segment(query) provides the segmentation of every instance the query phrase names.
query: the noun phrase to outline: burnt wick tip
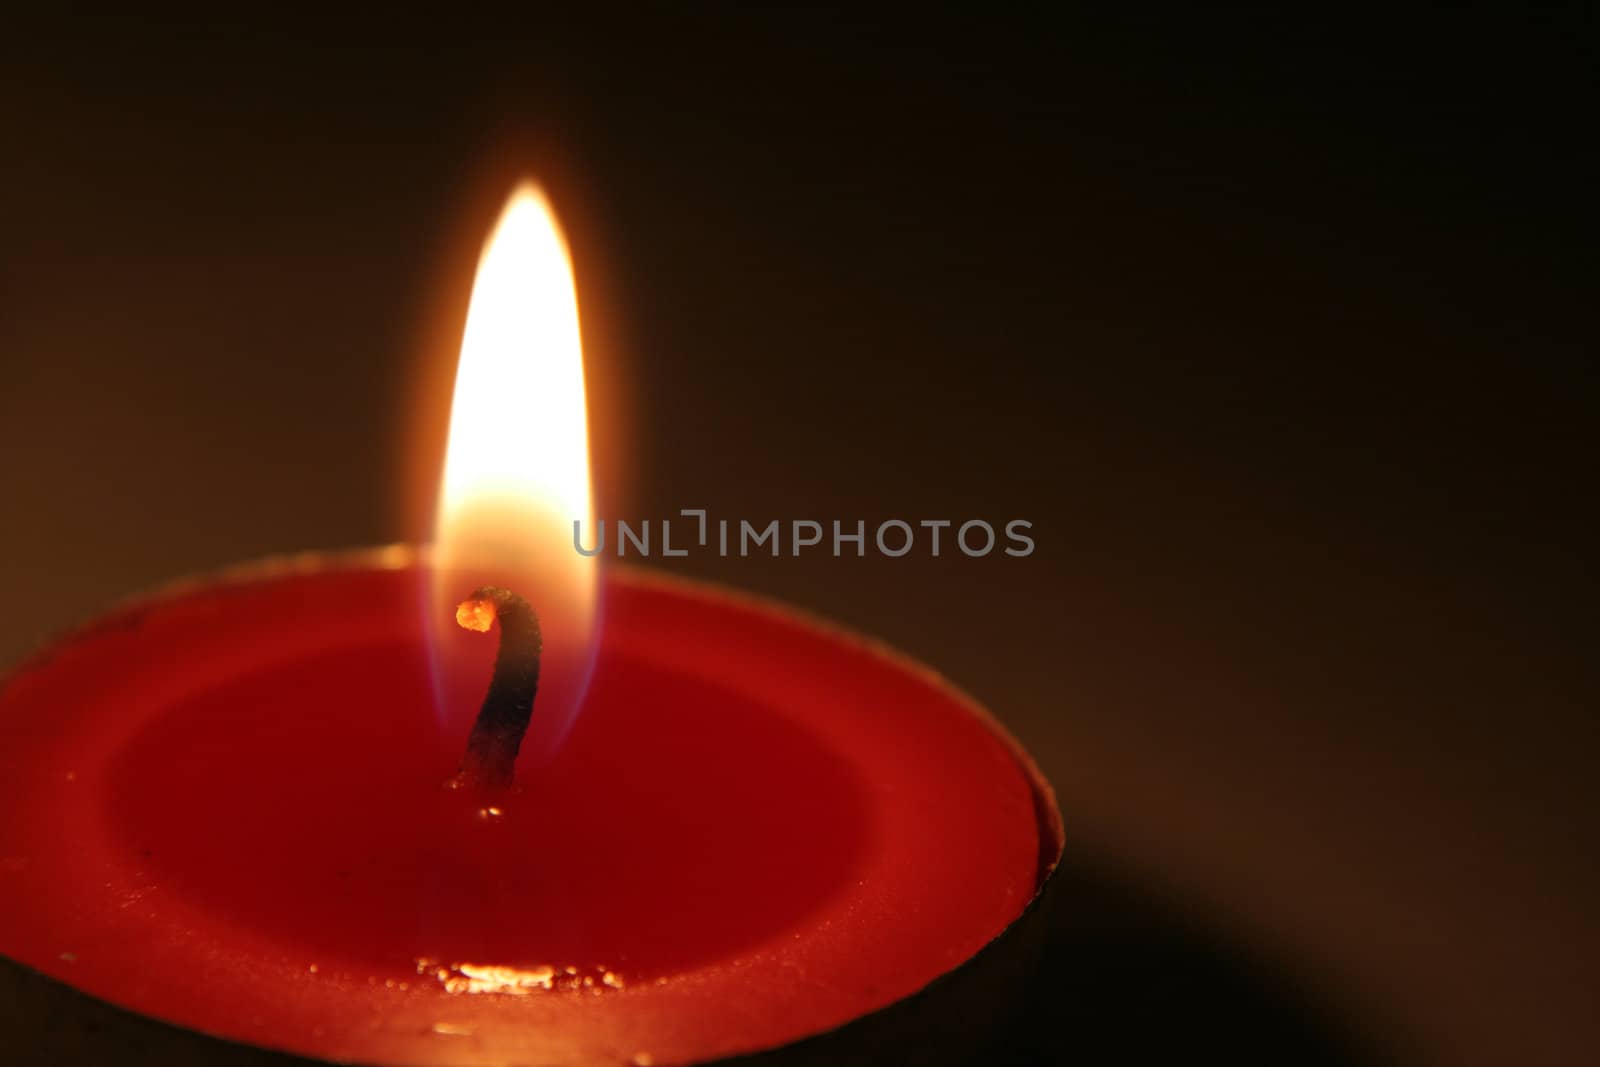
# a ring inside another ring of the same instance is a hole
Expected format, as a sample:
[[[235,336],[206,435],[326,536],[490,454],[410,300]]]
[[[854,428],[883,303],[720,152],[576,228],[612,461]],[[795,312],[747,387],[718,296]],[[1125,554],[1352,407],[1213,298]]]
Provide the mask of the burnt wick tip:
[[[513,782],[516,756],[528,727],[539,682],[542,637],[537,614],[523,597],[507,589],[489,586],[478,588],[457,606],[456,622],[464,628],[486,633],[497,620],[500,625],[500,642],[489,688],[470,734],[460,769],[450,785],[457,788],[472,786],[495,790],[507,789]]]

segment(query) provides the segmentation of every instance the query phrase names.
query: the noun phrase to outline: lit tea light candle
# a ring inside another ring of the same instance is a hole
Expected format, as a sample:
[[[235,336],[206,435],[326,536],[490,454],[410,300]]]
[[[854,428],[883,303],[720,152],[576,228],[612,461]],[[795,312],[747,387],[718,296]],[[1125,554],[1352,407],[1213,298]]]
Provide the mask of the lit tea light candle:
[[[573,519],[592,519],[577,306],[565,244],[550,208],[531,186],[515,193],[480,262],[459,371],[434,553],[398,548],[277,560],[186,583],[121,608],[45,649],[13,673],[0,691],[0,953],[59,984],[182,1029],[328,1061],[382,1064],[679,1064],[786,1046],[905,1001],[985,950],[1034,900],[1062,849],[1060,823],[1048,788],[1022,750],[980,709],[929,671],[876,645],[773,604],[632,569],[601,571],[570,545]]]

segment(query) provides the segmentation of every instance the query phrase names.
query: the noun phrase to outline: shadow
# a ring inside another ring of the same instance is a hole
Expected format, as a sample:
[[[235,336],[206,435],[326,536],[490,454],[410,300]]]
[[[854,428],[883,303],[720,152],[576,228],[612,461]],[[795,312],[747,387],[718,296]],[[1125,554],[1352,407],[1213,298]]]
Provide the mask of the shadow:
[[[1376,1067],[1399,1061],[1356,1022],[1339,1018],[1309,994],[1293,973],[1167,897],[1095,860],[1069,854],[1027,914],[971,961],[909,998],[843,1027],[768,1053],[737,1059],[737,1067],[867,1067],[880,1064],[955,1065],[999,1064],[1128,1065],[1210,1062],[1317,1067]]]
[[[1358,1022],[1340,1018],[1311,994],[1289,964],[1257,950],[1158,891],[1140,886],[1102,864],[1078,857],[1063,863],[1050,915],[1042,964],[1029,986],[1024,1013],[1028,1022],[1018,1029],[1013,1052],[1031,1062],[1176,1062],[1193,1058],[1252,1063],[1294,1063],[1302,1067],[1392,1063]]]

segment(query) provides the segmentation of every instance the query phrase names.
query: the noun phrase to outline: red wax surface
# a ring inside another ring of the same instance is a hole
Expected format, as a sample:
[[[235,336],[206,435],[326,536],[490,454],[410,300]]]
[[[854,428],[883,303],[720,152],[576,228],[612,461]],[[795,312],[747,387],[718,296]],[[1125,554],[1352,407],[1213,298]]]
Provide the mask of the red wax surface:
[[[281,566],[160,596],[115,612],[24,664],[0,689],[0,952],[125,1008],[216,1035],[328,1059],[400,1064],[682,1063],[772,1046],[833,1027],[912,993],[968,958],[1021,913],[1060,846],[1053,806],[1024,755],[977,709],[927,671],[771,605],[640,572],[612,571],[603,582],[604,633],[589,698],[567,741],[547,767],[519,769],[519,789],[493,804],[441,788],[459,760],[467,724],[446,729],[436,717],[419,609],[426,576],[407,552],[391,550],[295,570]],[[485,647],[485,685],[495,640],[463,634]]]

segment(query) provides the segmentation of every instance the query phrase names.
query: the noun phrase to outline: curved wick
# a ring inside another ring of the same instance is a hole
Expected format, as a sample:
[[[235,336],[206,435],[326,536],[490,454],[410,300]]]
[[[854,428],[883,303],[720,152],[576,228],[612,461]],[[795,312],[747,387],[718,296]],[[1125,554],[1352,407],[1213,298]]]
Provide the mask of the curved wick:
[[[501,631],[499,647],[490,686],[473,727],[459,771],[450,784],[455,787],[472,786],[503,791],[512,784],[516,757],[530,720],[539,681],[542,638],[538,617],[527,601],[512,591],[487,585],[476,590],[458,605],[455,621],[464,628],[486,633],[498,618]]]

